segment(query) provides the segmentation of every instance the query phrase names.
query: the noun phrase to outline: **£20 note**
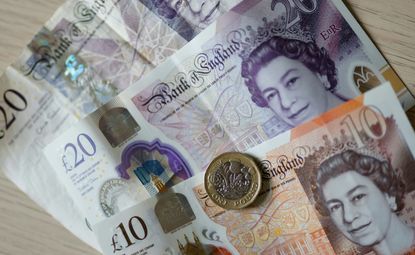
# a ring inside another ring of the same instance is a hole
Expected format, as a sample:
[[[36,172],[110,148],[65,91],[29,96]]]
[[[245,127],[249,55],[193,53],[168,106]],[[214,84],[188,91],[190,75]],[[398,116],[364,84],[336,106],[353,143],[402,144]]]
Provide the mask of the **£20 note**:
[[[198,33],[201,29],[194,28],[181,17],[182,13],[191,14],[190,7],[197,9],[196,5],[188,6],[184,5],[174,11],[171,7],[173,3],[160,4],[158,0],[152,6],[150,1],[110,0],[67,0],[43,26],[24,49],[21,55],[5,72],[0,79],[1,87],[0,94],[3,119],[0,129],[0,148],[1,168],[16,185],[78,237],[93,246],[97,247],[86,220],[59,181],[50,165],[42,155],[42,148],[78,120],[94,111],[137,80],[180,48]],[[234,5],[234,0],[211,1],[199,16],[207,23],[212,22],[222,13]],[[163,14],[168,8],[176,15],[163,19]]]

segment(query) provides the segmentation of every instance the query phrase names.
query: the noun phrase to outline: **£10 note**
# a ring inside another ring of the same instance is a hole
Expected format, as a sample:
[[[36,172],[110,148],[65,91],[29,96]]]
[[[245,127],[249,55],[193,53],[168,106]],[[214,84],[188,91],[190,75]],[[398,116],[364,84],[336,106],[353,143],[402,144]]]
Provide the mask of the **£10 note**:
[[[381,251],[390,254],[402,254],[413,249],[414,223],[413,169],[415,152],[415,135],[396,97],[389,97],[394,92],[389,85],[384,85],[339,106],[311,121],[299,126],[248,151],[251,155],[256,156],[262,171],[263,184],[262,189],[253,205],[239,210],[226,210],[214,204],[206,192],[202,173],[175,186],[171,189],[97,224],[93,228],[105,254],[370,254]],[[212,183],[212,185],[238,185],[232,182],[233,175],[217,176],[225,180]]]

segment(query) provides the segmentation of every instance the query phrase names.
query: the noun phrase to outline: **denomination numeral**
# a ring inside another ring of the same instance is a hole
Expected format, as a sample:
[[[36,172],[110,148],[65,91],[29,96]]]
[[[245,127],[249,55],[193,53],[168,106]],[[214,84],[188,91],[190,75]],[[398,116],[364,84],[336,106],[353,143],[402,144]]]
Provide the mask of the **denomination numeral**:
[[[369,137],[373,139],[380,139],[384,137],[386,133],[386,123],[380,110],[374,106],[368,106],[363,108],[360,112],[359,117],[359,121],[362,128],[365,134]],[[346,125],[348,128],[359,148],[363,147],[365,145],[357,127],[355,122],[349,114],[342,120],[341,125]]]
[[[144,240],[147,237],[148,233],[148,229],[143,219],[137,216],[132,216],[134,217],[131,217],[128,223],[128,229],[132,236],[134,238],[138,241]],[[127,244],[126,248],[130,246],[135,244],[135,242],[131,241],[130,235],[129,234],[123,223],[120,223],[117,227],[116,229],[120,229],[125,241]],[[123,249],[123,246],[118,243],[118,234],[114,234],[112,237],[112,245],[114,249],[113,253],[116,253],[115,252]],[[137,233],[137,230],[140,230],[140,233]]]
[[[386,123],[383,117],[383,115],[379,109],[373,106],[369,107],[364,107],[360,113],[360,119],[362,127],[365,132],[370,138],[375,139],[380,139],[384,137],[386,133]]]
[[[9,108],[14,111],[19,112],[24,111],[27,107],[27,101],[25,97],[20,93],[17,91],[13,89],[9,89],[4,92],[3,97],[4,101],[8,107]],[[8,130],[15,121],[16,119],[15,115],[12,113],[9,115],[4,107],[0,105],[0,111],[5,123],[5,129],[1,129],[0,132],[0,139],[1,139],[5,136],[6,130]]]
[[[96,151],[96,145],[90,136],[86,134],[82,133],[77,136],[77,146],[72,143],[66,144],[64,148],[64,154],[62,157],[62,161],[65,168],[67,173],[68,172],[74,169],[84,162],[85,162],[85,156],[91,156],[95,155]],[[74,155],[70,163],[69,160],[69,155]],[[78,147],[81,150],[78,154]]]

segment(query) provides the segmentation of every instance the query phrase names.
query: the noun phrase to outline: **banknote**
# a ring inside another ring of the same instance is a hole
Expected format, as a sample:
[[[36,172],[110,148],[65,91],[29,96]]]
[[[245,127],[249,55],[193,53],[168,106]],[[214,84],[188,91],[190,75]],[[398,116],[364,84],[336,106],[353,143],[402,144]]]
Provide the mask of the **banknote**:
[[[162,191],[173,184],[172,176],[184,179],[192,176],[197,166],[190,155],[177,144],[152,128],[140,119],[134,118],[132,114],[121,101],[112,100],[82,121],[78,123],[45,147],[44,152],[50,163],[74,200],[84,211],[89,223],[94,224]]]
[[[243,151],[317,116],[325,111],[378,85],[387,79],[391,81],[404,107],[413,106],[413,97],[399,79],[348,11],[341,1],[310,1],[306,3],[287,1],[265,1],[244,1],[221,18],[168,60],[121,95],[124,100],[131,99],[146,121],[174,140],[178,141],[193,157],[198,159],[200,167],[205,167],[216,154],[232,149]]]
[[[140,78],[144,74],[155,66],[146,59],[137,54],[135,49],[109,27],[104,19],[100,19],[97,13],[101,13],[107,17],[113,16],[113,9],[104,5],[92,6],[92,1],[68,1],[61,7],[35,36],[25,49],[19,59],[14,63],[14,67],[37,84],[41,81],[45,81],[53,88],[61,92],[68,100],[81,118],[111,99],[121,91]]]
[[[305,3],[286,1],[264,1],[245,0],[222,16],[171,57],[100,109],[84,119],[47,147],[46,154],[56,171],[83,209],[89,222],[97,222],[111,215],[104,211],[119,211],[116,201],[107,210],[108,202],[103,207],[100,192],[107,182],[117,177],[135,183],[137,195],[129,194],[128,205],[155,193],[158,189],[149,188],[156,183],[158,187],[169,186],[169,177],[175,176],[183,180],[203,170],[216,154],[233,150],[244,151],[304,122],[309,120],[355,96],[389,80],[404,107],[413,106],[413,97],[376,48],[341,1],[333,0],[312,1]],[[167,164],[170,155],[174,155],[180,167],[175,169],[174,164]],[[138,168],[145,169],[145,179]],[[89,151],[83,151],[84,146],[89,146]],[[151,175],[158,177],[151,182]],[[82,155],[84,161],[78,165]]]
[[[149,0],[129,1],[123,0],[115,5],[114,15],[111,15],[107,20],[108,25],[112,27],[122,38],[135,48],[143,56],[149,61],[155,65],[159,64],[193,38],[219,16],[241,1],[242,0],[217,0],[195,1],[175,1]]]
[[[0,78],[0,94],[1,98],[0,109],[2,120],[0,131],[0,147],[1,169],[5,171],[6,176],[35,201],[58,220],[67,228],[74,232],[80,239],[85,240],[94,247],[99,247],[86,226],[83,215],[74,203],[64,187],[57,182],[58,178],[42,153],[42,149],[50,142],[58,136],[63,128],[75,124],[78,120],[74,114],[60,103],[66,99],[59,92],[42,89],[34,84],[17,70],[9,66]]]
[[[8,68],[0,79],[1,86],[0,91],[0,111],[3,115],[0,126],[0,167],[16,185],[78,237],[94,247],[98,248],[87,221],[61,183],[50,165],[44,157],[42,151],[46,145],[78,120],[92,112],[139,79],[173,53],[200,31],[193,28],[193,33],[184,38],[177,26],[173,26],[158,15],[158,11],[139,1],[121,0],[69,0],[63,4],[35,35],[24,49],[20,57]],[[215,8],[215,15],[207,21],[212,22],[217,15],[232,7],[234,0],[222,0]],[[181,9],[188,8],[184,4]],[[184,25],[179,28],[184,29]]]
[[[173,53],[194,37],[197,33],[193,33],[185,39],[177,32],[145,6],[138,1],[120,0],[109,0],[97,1],[88,0],[84,1],[67,1],[34,37],[15,64],[16,69],[22,70],[22,74],[28,76],[35,82],[39,80],[45,80],[67,97],[83,117],[108,101],[114,96],[138,80],[146,73]],[[224,0],[221,5],[217,5],[217,13],[214,18],[224,12],[228,5]],[[210,18],[207,22],[213,22]]]
[[[397,99],[389,85],[382,85],[325,113],[311,121],[301,125],[249,150],[249,154],[256,157],[262,171],[263,186],[259,196],[252,206],[238,210],[226,210],[212,203],[204,188],[204,173],[199,174],[145,201],[93,226],[94,231],[105,254],[402,254],[414,248],[415,225],[413,171],[415,151],[415,134]]]

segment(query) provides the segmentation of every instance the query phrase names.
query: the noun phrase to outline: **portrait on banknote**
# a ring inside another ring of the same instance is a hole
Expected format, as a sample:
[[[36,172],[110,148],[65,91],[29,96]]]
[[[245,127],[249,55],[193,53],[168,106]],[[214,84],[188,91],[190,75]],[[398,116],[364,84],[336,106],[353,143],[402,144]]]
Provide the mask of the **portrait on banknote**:
[[[174,30],[187,40],[191,40],[194,36],[209,25],[222,13],[220,5],[222,0],[140,0],[140,2],[155,13]]]
[[[189,151],[199,159],[201,167],[206,167],[210,159],[219,153],[228,150],[244,151],[298,125],[310,120],[368,89],[375,87],[385,80],[361,35],[345,19],[335,3],[325,0],[317,1],[295,2],[279,0],[273,1],[247,2],[243,5],[237,6],[227,15],[222,16],[213,34],[199,42],[191,42],[188,50],[180,52],[180,68],[172,62],[167,68],[164,77],[153,77],[149,85],[130,98],[146,120],[173,139],[177,139]]]
[[[281,26],[283,22],[276,20],[269,23],[265,20],[264,27],[270,27],[264,37],[264,41],[254,48],[247,56],[243,55],[242,70],[241,74],[244,78],[253,102],[260,107],[267,107],[282,120],[293,127],[313,118],[346,101],[347,98],[336,92],[337,82],[337,72],[335,64],[324,47],[319,47],[309,34],[300,29],[284,32]],[[273,34],[274,30],[279,32]]]
[[[414,175],[411,171],[414,165],[415,136],[397,98],[385,96],[394,93],[391,84],[387,83],[326,112],[312,121],[307,122],[248,151],[250,155],[256,157],[261,177],[261,188],[253,204],[237,210],[224,209],[211,195],[213,191],[205,184],[212,174],[212,168],[178,184],[168,191],[162,192],[138,205],[127,210],[99,225],[100,230],[119,225],[121,221],[140,221],[142,231],[144,223],[153,226],[150,233],[144,232],[136,246],[124,248],[126,242],[121,240],[116,243],[111,241],[121,230],[97,232],[105,247],[118,247],[121,253],[149,247],[154,254],[187,254],[186,247],[195,251],[206,245],[226,249],[232,254],[259,254],[263,255],[288,254],[302,255],[307,254],[337,254],[352,255],[399,254],[411,248],[414,236]],[[236,168],[229,177],[222,167],[219,172],[229,185],[238,185],[242,179],[235,177]],[[229,167],[223,153],[219,158],[224,167]]]
[[[325,142],[323,146],[311,148],[311,154],[305,158],[304,163],[296,172],[299,179],[316,210],[319,219],[336,254],[367,254],[373,250],[378,254],[401,254],[414,248],[415,240],[415,225],[413,207],[414,196],[413,169],[415,162],[413,157],[392,116],[365,130],[361,130],[358,134],[360,138],[349,136],[343,131],[339,137],[326,135],[320,138]],[[378,118],[385,118],[379,114]]]

